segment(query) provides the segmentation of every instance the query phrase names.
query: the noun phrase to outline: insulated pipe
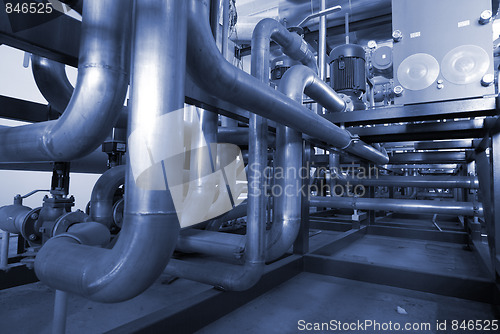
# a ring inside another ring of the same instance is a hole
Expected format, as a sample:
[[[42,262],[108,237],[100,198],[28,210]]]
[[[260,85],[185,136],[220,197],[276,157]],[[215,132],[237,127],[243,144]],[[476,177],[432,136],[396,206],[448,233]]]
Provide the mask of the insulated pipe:
[[[125,183],[125,174],[127,167],[124,165],[120,165],[112,168],[105,172],[96,182],[92,191],[90,202],[90,216],[88,220],[104,224],[108,227],[112,226],[113,218],[113,201],[116,190]]]
[[[128,137],[128,155],[124,218],[123,226],[117,241],[112,250],[80,245],[73,238],[63,237],[50,239],[40,250],[35,261],[35,270],[41,281],[54,288],[75,293],[99,302],[120,302],[134,297],[149,287],[158,277],[167,263],[177,240],[179,225],[172,198],[172,191],[166,183],[161,186],[162,177],[155,173],[142,173],[136,182],[132,169],[142,162],[137,158],[147,151],[164,156],[183,148],[183,121],[181,112],[184,105],[184,90],[186,27],[185,1],[169,0],[135,0],[134,46],[131,99],[132,103],[129,130],[132,135]],[[98,10],[106,16],[107,21],[119,20],[129,26],[128,13],[132,6],[131,1],[116,0],[96,3],[111,5]],[[166,166],[161,162],[151,161],[150,170],[158,171],[157,166]],[[92,0],[85,0],[83,18],[89,10]],[[157,185],[159,190],[151,190],[148,185]],[[171,139],[168,143],[165,136]],[[162,123],[166,119],[169,123]]]
[[[482,205],[478,203],[462,202],[435,201],[429,200],[406,200],[396,199],[374,198],[337,197],[319,197],[310,198],[310,206],[314,207],[347,209],[368,210],[389,211],[412,214],[426,213],[455,215],[476,216],[483,216],[483,209]]]
[[[73,93],[73,87],[67,77],[65,70],[65,65],[61,63],[33,54],[31,55],[32,68],[32,72],[37,86],[39,90],[44,97],[55,110],[61,114],[65,111]]]
[[[117,11],[117,8],[125,8],[120,1],[105,1],[85,0],[79,58],[79,66],[77,84],[68,106],[61,117],[57,120],[9,128],[0,128],[0,162],[64,161],[68,161],[85,156],[95,150],[104,140],[111,130],[123,105],[128,83],[130,22],[122,17],[128,17],[129,10]]]
[[[189,64],[188,69],[189,73],[206,92],[262,116],[323,141],[337,148],[344,148],[350,153],[383,165],[388,162],[388,156],[361,141],[357,141],[348,131],[342,129],[303,106],[292,100],[239,69],[235,67],[224,59],[215,45],[211,35],[208,20],[208,6],[205,0],[189,0],[189,19],[188,29],[189,39],[187,60]],[[199,57],[201,53],[205,57]]]
[[[353,185],[376,186],[403,187],[436,188],[455,188],[478,189],[479,185],[478,179],[475,177],[459,176],[395,176],[379,175],[365,178],[350,177],[340,178],[339,177],[338,182],[344,184],[348,182]]]

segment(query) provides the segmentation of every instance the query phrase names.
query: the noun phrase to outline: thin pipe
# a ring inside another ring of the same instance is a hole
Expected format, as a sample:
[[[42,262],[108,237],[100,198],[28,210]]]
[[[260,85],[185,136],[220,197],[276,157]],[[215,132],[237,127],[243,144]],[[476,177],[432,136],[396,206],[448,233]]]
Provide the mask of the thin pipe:
[[[90,0],[83,7],[87,8],[82,23],[82,27],[77,84],[68,106],[61,117],[57,120],[9,128],[0,128],[0,162],[67,161],[82,157],[94,151],[104,140],[111,130],[121,111],[127,90],[129,75],[129,21],[121,18],[124,13],[116,13],[116,8],[124,7],[112,1],[99,2]]]
[[[67,311],[67,307],[68,295],[66,292],[60,290],[56,290],[55,294],[54,303],[53,323],[52,332],[54,334],[66,334]]]
[[[65,111],[73,93],[73,87],[67,77],[65,70],[65,65],[61,63],[33,54],[31,57],[32,71],[37,87],[44,97],[55,110],[61,114]]]
[[[376,186],[403,187],[435,188],[455,188],[478,189],[479,185],[478,179],[475,177],[459,176],[398,176],[375,175],[360,178],[356,177],[337,178],[339,183],[344,184],[348,182],[353,185]]]
[[[229,2],[231,0],[222,0],[223,6],[223,16],[222,35],[221,52],[225,59],[228,59],[228,51],[229,29],[229,11],[230,7]]]
[[[350,42],[350,38],[349,33],[350,35],[349,26],[349,13],[345,13],[345,38],[346,44],[349,44]]]
[[[201,0],[189,0],[189,33],[190,43],[188,43],[188,71],[199,86],[209,93],[219,98],[232,103],[276,122],[290,127],[298,131],[319,139],[332,146],[339,148],[346,148],[350,153],[381,164],[388,163],[388,155],[378,151],[361,141],[356,141],[350,133],[342,129],[270,87],[263,84],[258,80],[227,62],[221,55],[214,43],[207,20],[208,10],[206,1]],[[203,52],[204,57],[199,57],[200,52]]]
[[[326,30],[327,26],[326,21],[326,15],[321,15],[319,21],[319,28],[318,51],[318,63],[319,71],[318,73],[321,80],[326,81]],[[326,8],[326,0],[320,0],[320,12],[323,12]]]
[[[0,268],[4,269],[8,267],[8,261],[10,236],[10,232],[2,230],[2,241],[0,259]]]
[[[374,198],[337,197],[318,197],[310,198],[310,206],[314,207],[348,209],[369,210],[390,211],[402,213],[417,214],[423,213],[442,214],[454,215],[479,216],[483,216],[483,209],[482,205],[478,203],[438,201],[428,200],[406,200],[396,199]]]
[[[135,0],[135,10],[133,68],[131,98],[132,103],[129,124],[129,132],[128,141],[128,166],[125,187],[125,204],[123,225],[117,241],[112,250],[81,245],[73,238],[63,237],[49,239],[40,250],[35,260],[35,271],[40,280],[53,288],[75,293],[99,302],[119,302],[135,297],[149,287],[163,271],[173,251],[178,236],[179,224],[172,197],[172,190],[165,179],[163,186],[156,173],[148,173],[135,180],[132,168],[143,161],[139,158],[149,150],[162,156],[183,147],[183,126],[182,109],[184,105],[184,88],[186,37],[186,2],[173,0]],[[130,27],[129,15],[132,5],[131,1],[116,0],[107,2],[85,0],[83,18],[89,11],[94,9],[106,14],[106,22],[123,22]],[[151,161],[151,167],[163,164]],[[164,136],[177,140],[168,142]],[[158,185],[152,189],[148,185]]]

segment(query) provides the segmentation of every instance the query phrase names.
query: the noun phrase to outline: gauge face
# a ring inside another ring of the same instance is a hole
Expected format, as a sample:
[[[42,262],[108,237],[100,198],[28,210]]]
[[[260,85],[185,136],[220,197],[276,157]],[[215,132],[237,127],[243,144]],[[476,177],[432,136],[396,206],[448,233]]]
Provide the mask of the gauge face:
[[[462,45],[451,50],[445,55],[442,61],[442,74],[446,80],[452,83],[462,85],[469,84],[475,82],[479,82],[483,76],[487,73],[490,65],[490,59],[486,51],[481,47],[473,45]]]
[[[409,90],[421,90],[430,86],[438,77],[440,69],[439,64],[433,56],[423,53],[418,53],[410,56],[403,60],[403,61],[398,68],[397,75],[398,80],[403,87]]]

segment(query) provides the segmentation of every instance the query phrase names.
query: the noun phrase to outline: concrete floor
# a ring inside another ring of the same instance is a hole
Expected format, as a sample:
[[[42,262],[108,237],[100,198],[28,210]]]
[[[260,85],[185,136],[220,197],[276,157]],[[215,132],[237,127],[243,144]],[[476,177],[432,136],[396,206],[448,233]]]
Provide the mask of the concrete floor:
[[[168,278],[164,275],[144,293],[126,302],[111,304],[96,303],[75,295],[69,295],[68,302],[67,334],[81,334],[102,333],[166,307],[176,308],[177,304],[181,301],[211,289],[210,286],[186,280],[177,280],[169,285],[162,283]],[[54,301],[54,291],[43,284],[39,282],[7,289],[0,291],[0,304],[1,334],[46,334],[51,333]]]
[[[223,333],[255,333],[278,334],[307,332],[299,330],[299,319],[311,323],[321,323],[336,320],[346,323],[368,320],[372,320],[381,323],[392,321],[392,323],[431,323],[431,331],[411,331],[411,333],[464,333],[450,331],[451,321],[456,320],[496,319],[491,305],[449,297],[332,277],[308,273],[303,273],[216,321],[196,333],[200,334]],[[382,331],[365,328],[365,330],[341,331],[341,333],[381,333]],[[447,320],[448,331],[436,331],[437,320],[441,322]],[[408,314],[397,313],[398,306],[404,309]],[[467,333],[486,333],[483,331],[467,331]]]
[[[463,244],[459,244],[424,240],[417,240],[371,235],[366,235],[361,238],[351,243],[347,246],[332,254],[325,254],[333,258],[370,264],[378,264],[411,269],[416,269],[431,273],[471,277],[487,278],[488,276],[483,267],[479,262],[477,256],[474,252],[465,249]]]
[[[309,323],[322,323],[336,320],[345,323],[370,320],[380,323],[430,323],[431,329],[427,331],[410,331],[414,333],[462,333],[458,331],[436,331],[436,321],[447,321],[448,330],[452,320],[481,320],[496,319],[492,305],[450,297],[304,272],[203,328],[199,333],[300,333],[299,319]],[[464,274],[481,277],[485,274],[478,265],[474,254],[463,249],[462,245],[456,244],[366,235],[329,256],[334,258],[369,263],[385,263],[394,266],[413,268],[418,265],[420,269],[430,272],[437,271],[460,275]],[[91,302],[83,298],[71,295],[68,302],[68,334],[102,333],[161,309],[177,310],[181,301],[200,296],[213,288],[206,285],[180,279],[168,285],[163,283],[169,278],[163,275],[154,285],[141,295],[127,302],[115,304],[103,304]],[[54,291],[39,282],[0,291],[0,316],[2,320],[1,334],[20,333],[50,333],[51,327]],[[331,242],[341,232],[321,231],[311,231],[311,252]],[[382,333],[367,327],[364,331],[341,331],[336,333]],[[181,328],[172,328],[172,333],[185,333]],[[398,307],[402,308],[406,314],[397,313]],[[485,333],[480,331],[466,333]]]

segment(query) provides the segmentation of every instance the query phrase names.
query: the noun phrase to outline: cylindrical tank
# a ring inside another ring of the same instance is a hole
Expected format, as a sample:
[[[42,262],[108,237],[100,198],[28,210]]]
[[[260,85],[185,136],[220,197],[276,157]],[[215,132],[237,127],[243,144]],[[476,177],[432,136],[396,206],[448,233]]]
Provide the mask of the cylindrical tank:
[[[329,59],[331,75],[331,87],[337,92],[352,96],[359,97],[362,93],[366,92],[366,80],[365,57],[365,52],[362,46],[351,44],[344,44],[334,48],[331,52]]]

